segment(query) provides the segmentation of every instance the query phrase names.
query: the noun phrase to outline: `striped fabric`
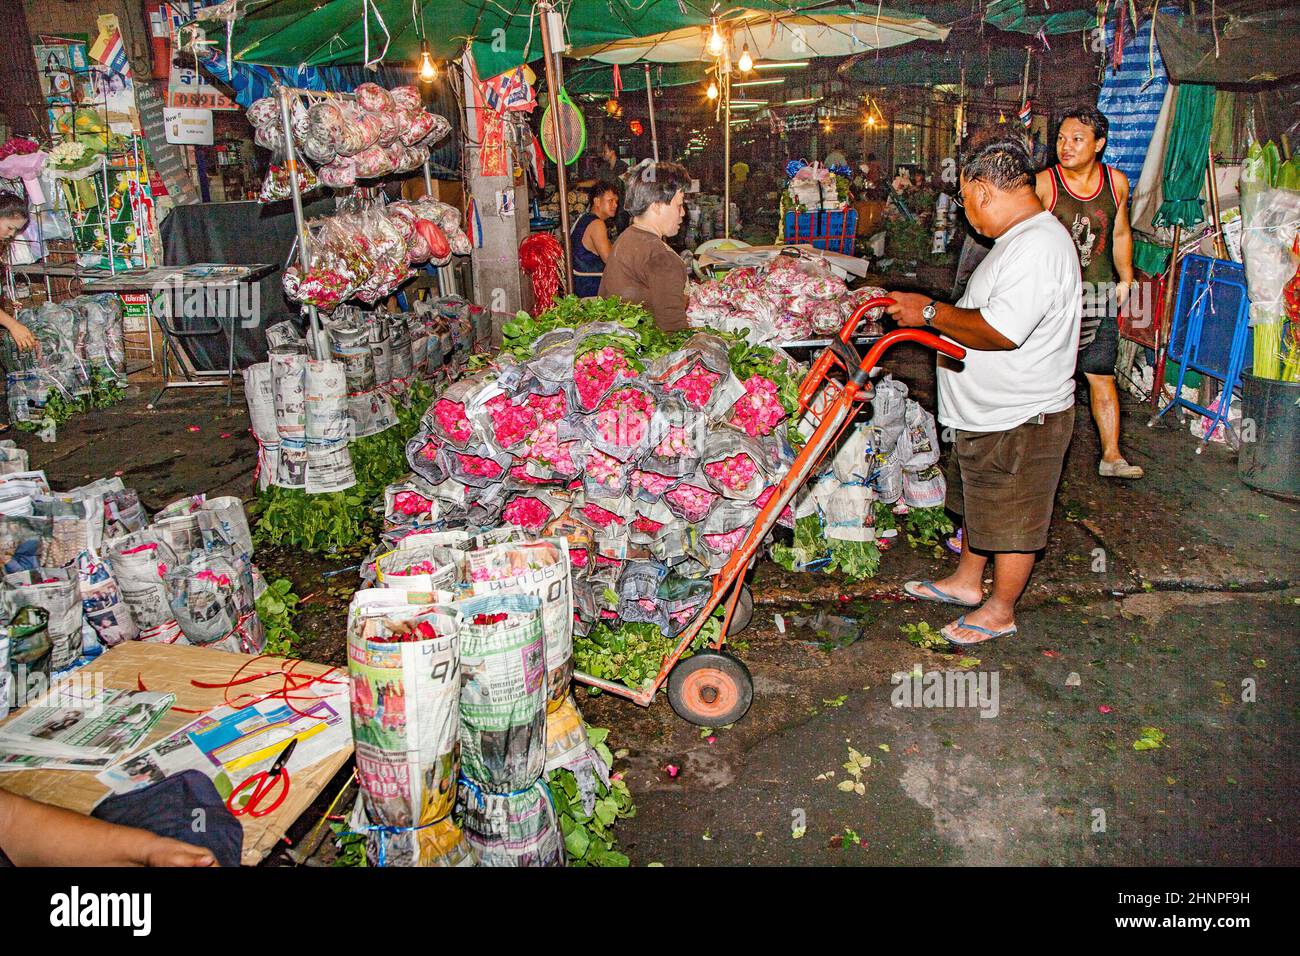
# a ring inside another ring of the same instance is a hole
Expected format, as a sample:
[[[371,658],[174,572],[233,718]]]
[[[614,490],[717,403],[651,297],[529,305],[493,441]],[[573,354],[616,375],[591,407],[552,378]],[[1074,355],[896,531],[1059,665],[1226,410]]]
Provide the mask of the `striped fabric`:
[[[1153,50],[1154,41],[1149,20],[1144,20],[1135,31],[1126,17],[1122,62],[1118,70],[1113,67],[1113,43],[1119,12],[1115,10],[1108,18],[1105,28],[1107,66],[1097,105],[1110,122],[1109,135],[1104,155],[1105,162],[1125,173],[1132,184],[1138,182],[1168,84],[1168,80],[1158,46]]]

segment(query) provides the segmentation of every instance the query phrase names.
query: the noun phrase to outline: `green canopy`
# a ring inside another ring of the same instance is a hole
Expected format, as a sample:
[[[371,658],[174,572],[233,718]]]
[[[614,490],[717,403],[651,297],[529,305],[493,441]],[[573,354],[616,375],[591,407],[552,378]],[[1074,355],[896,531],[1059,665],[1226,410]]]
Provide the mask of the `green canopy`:
[[[466,43],[471,41],[479,74],[489,77],[541,56],[540,18],[530,18],[531,4],[515,0],[423,0],[249,0],[235,18],[229,43],[235,60],[270,66],[317,66],[382,61],[417,61],[422,36],[427,39],[434,57],[443,61],[458,58]],[[648,0],[640,5],[616,0],[573,0],[566,17],[570,42],[574,45],[607,42],[707,22],[709,17],[686,6],[684,14],[676,0]],[[211,37],[224,46],[224,32],[212,31]],[[756,4],[779,5],[768,0],[755,0]]]
[[[1027,12],[1026,0],[991,0],[985,9],[984,22],[1005,31],[1034,34],[1041,30],[1052,35],[1089,29],[1098,25],[1096,8],[1097,4],[1091,0],[1081,7],[1080,3],[1067,0],[1059,0],[1051,6],[1061,12],[1033,15]],[[1061,9],[1072,6],[1076,9]]]
[[[615,89],[614,74],[614,65],[589,61],[583,62],[565,61],[564,86],[571,95],[588,94],[613,95]],[[651,65],[650,80],[652,87],[659,88],[681,86],[704,81],[708,67],[705,63],[655,63]],[[644,64],[626,64],[619,68],[623,93],[644,93],[646,84]]]
[[[1155,226],[1194,226],[1205,220],[1200,196],[1204,185],[1216,91],[1212,85],[1185,83],[1178,86],[1173,124],[1165,159],[1163,182],[1164,200],[1154,219]]]
[[[236,61],[271,66],[319,66],[384,61],[416,61],[423,36],[437,60],[457,58],[467,42],[471,43],[478,71],[485,78],[541,56],[540,18],[531,17],[532,4],[518,0],[249,0],[239,0],[228,45]],[[848,53],[920,39],[944,39],[948,30],[917,15],[872,9],[832,0],[747,0],[718,14],[725,23],[733,24],[737,56],[742,42],[749,42],[757,55],[759,46],[775,43],[781,48],[806,42],[811,56]],[[575,54],[615,63],[646,59],[681,62],[700,59],[691,52],[692,41],[699,46],[710,21],[709,5],[702,0],[573,0],[565,14],[568,41]],[[628,41],[671,36],[672,42],[650,51]],[[224,48],[227,43],[224,27],[210,28],[208,37]],[[803,31],[798,40],[790,36],[796,27]],[[779,31],[772,26],[778,18],[784,26]],[[773,53],[777,58],[792,58],[792,54]]]

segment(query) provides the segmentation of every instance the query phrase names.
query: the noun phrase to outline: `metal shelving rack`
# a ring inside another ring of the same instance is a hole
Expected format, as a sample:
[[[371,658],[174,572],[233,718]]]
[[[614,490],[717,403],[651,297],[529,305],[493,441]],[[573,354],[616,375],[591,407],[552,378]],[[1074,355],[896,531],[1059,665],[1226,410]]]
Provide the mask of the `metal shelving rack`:
[[[311,267],[311,245],[303,210],[303,204],[298,175],[298,157],[291,124],[292,106],[297,97],[329,97],[348,100],[356,98],[352,93],[315,91],[280,85],[277,91],[285,150],[297,236],[295,244],[301,270],[305,274]],[[322,360],[329,357],[325,350],[325,343],[318,311],[314,305],[303,305],[310,322],[310,339],[317,358]],[[455,272],[449,265],[436,268],[439,292],[443,296],[458,294]],[[429,162],[426,158],[423,169],[426,191],[431,199],[433,195],[432,179]]]

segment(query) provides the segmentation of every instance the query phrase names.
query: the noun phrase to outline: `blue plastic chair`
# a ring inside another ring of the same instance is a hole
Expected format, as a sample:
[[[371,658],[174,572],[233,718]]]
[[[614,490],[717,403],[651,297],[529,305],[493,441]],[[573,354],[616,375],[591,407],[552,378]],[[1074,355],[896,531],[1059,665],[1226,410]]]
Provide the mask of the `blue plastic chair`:
[[[1179,364],[1174,398],[1157,413],[1153,422],[1175,407],[1189,409],[1211,419],[1198,453],[1221,423],[1239,446],[1240,440],[1227,422],[1232,394],[1239,384],[1252,334],[1249,325],[1249,301],[1243,265],[1191,253],[1183,258],[1180,265],[1178,289],[1167,348],[1167,361]],[[1220,380],[1223,384],[1218,410],[1213,411],[1181,396],[1188,370]]]

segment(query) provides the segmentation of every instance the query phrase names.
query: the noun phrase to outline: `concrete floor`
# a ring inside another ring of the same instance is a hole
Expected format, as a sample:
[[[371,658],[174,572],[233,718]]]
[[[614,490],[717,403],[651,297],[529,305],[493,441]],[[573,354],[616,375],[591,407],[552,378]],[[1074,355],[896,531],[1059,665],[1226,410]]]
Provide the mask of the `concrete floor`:
[[[1146,480],[1121,484],[1096,477],[1096,432],[1082,407],[1057,505],[1050,545],[1022,603],[1019,636],[980,649],[968,669],[998,683],[998,716],[983,718],[972,707],[891,707],[894,672],[959,670],[955,657],[910,646],[899,626],[924,620],[938,627],[955,616],[941,606],[898,600],[905,579],[940,576],[954,559],[897,548],[886,554],[878,577],[866,586],[848,586],[832,576],[788,575],[764,562],[755,576],[756,615],[737,652],[752,670],[757,690],[751,712],[733,727],[705,734],[677,718],[662,698],[647,710],[609,697],[578,697],[590,723],[607,726],[639,810],[619,827],[624,849],[636,864],[782,864],[1211,863],[1244,865],[1300,862],[1297,813],[1297,622],[1300,585],[1295,568],[1300,507],[1251,491],[1236,478],[1234,456],[1220,445],[1198,454],[1185,429],[1146,427],[1146,411],[1125,406],[1124,445],[1130,459],[1148,470]],[[193,492],[251,494],[254,447],[240,396],[226,409],[222,389],[171,392],[153,412],[142,397],[70,423],[53,446],[16,435],[57,488],[120,472],[153,509]],[[258,556],[267,576],[288,575],[309,602],[301,623],[304,657],[343,664],[346,593],[329,593],[320,572],[355,562],[267,552]],[[776,631],[773,615],[807,615],[821,607],[860,619],[861,639],[831,651],[809,627]],[[933,389],[932,362],[918,351],[901,350],[887,362],[926,402]],[[864,793],[840,791],[851,746],[872,761],[859,774]],[[1160,749],[1134,751],[1143,727],[1158,727],[1166,736]]]

